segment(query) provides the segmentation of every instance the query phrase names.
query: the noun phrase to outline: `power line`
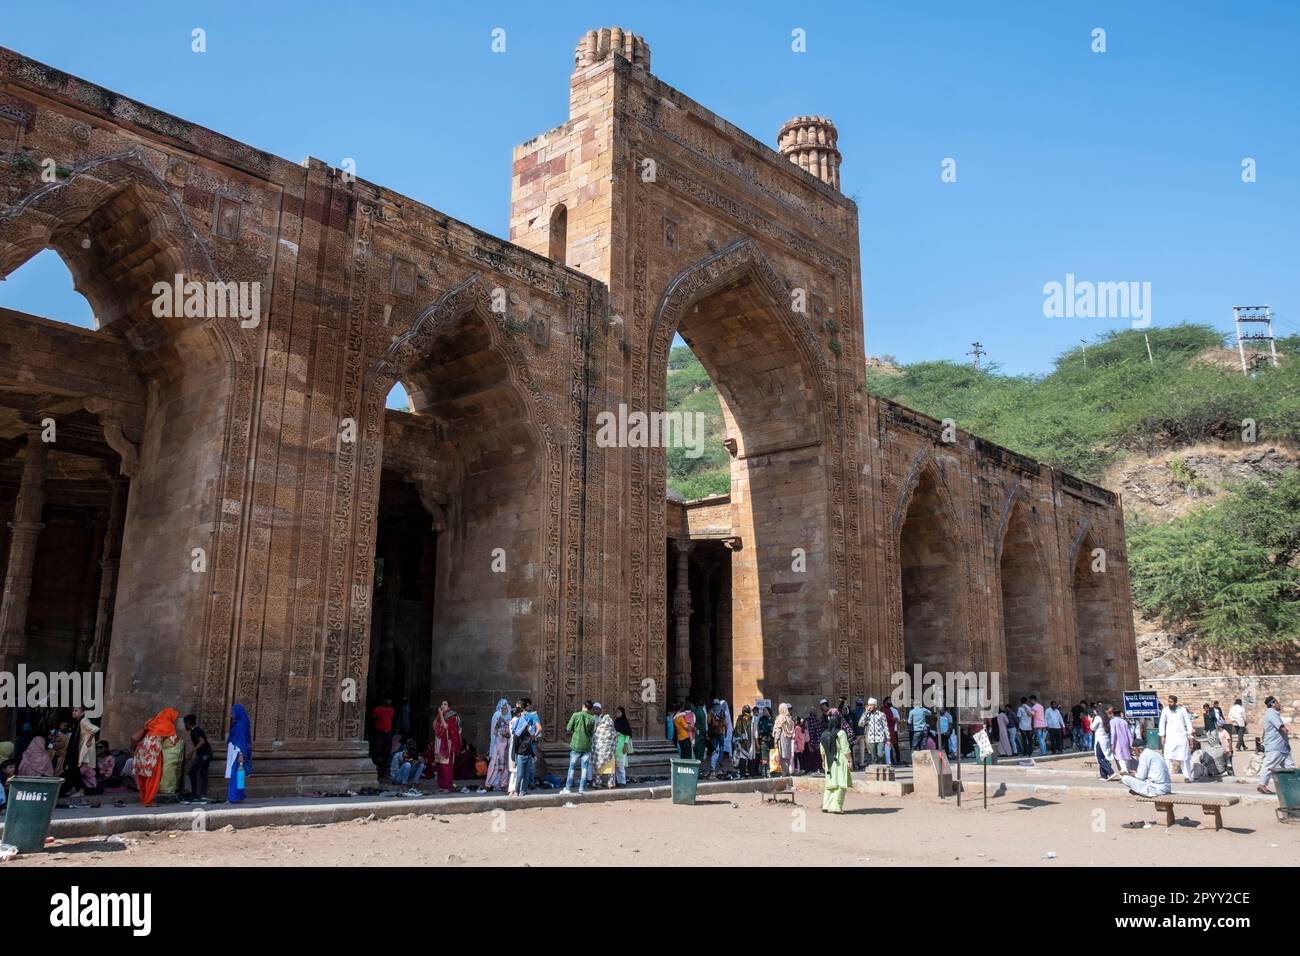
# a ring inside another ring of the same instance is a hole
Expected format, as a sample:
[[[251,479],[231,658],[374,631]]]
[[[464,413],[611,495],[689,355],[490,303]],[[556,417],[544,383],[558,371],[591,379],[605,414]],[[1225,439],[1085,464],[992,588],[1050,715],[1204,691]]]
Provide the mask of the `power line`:
[[[981,356],[988,354],[982,347],[980,342],[976,341],[972,343],[973,349],[963,354],[974,356],[973,362],[974,366],[977,370],[981,368]]]

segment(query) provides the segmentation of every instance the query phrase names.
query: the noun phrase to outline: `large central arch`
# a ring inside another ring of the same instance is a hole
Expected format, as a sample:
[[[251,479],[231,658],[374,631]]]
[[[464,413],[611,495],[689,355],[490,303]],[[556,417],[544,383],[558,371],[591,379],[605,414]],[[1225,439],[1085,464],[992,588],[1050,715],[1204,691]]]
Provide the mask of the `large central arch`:
[[[546,648],[557,646],[553,610],[559,605],[559,546],[551,503],[561,501],[559,455],[541,394],[501,317],[491,311],[490,288],[473,274],[421,311],[372,368],[365,386],[365,458],[360,491],[371,520],[362,524],[376,528],[382,483],[379,471],[394,459],[384,448],[385,400],[395,381],[406,385],[415,418],[430,421],[428,453],[405,455],[419,470],[407,476],[442,529],[437,546],[437,578],[431,656],[433,697],[455,700],[469,731],[490,715],[478,712],[502,693],[520,697],[541,686],[543,713],[550,722],[559,718],[558,674],[545,672]],[[356,580],[373,581],[374,542],[358,534],[355,544]],[[412,702],[413,719],[419,716],[432,701]]]
[[[839,460],[831,438],[837,431],[833,380],[806,315],[790,308],[791,294],[752,239],[742,239],[680,272],[668,286],[651,323],[646,406],[652,413],[664,410],[668,354],[675,334],[686,340],[720,392],[732,461],[731,501],[733,532],[739,542],[732,556],[731,676],[718,682],[737,702],[762,697],[808,700],[829,692],[837,675],[848,675],[848,661],[840,658],[834,638],[838,588],[843,588],[844,569],[837,567],[831,547],[831,525],[843,520],[835,493]],[[633,449],[633,475],[648,475],[646,540],[650,617],[648,674],[665,680],[666,587],[665,456],[663,448]],[[647,711],[646,727],[655,722]]]

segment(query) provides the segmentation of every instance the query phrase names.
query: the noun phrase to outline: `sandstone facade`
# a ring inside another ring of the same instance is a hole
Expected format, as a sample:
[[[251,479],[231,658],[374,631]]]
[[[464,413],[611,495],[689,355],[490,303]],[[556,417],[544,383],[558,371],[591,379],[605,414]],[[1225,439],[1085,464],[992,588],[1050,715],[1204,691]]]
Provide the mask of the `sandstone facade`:
[[[105,734],[120,742],[163,705],[194,711],[216,737],[236,700],[253,714],[261,788],[287,791],[374,779],[364,743],[367,710],[382,694],[409,700],[411,731],[427,735],[427,705],[451,700],[477,744],[497,698],[531,695],[552,728],[584,697],[626,707],[638,731],[655,737],[674,694],[791,700],[886,692],[891,674],[906,667],[1002,673],[1003,694],[1113,698],[1138,682],[1121,514],[1116,495],[865,393],[857,206],[838,191],[841,158],[830,121],[805,115],[783,127],[778,153],[653,76],[646,41],[624,30],[592,31],[575,52],[568,121],[515,149],[509,243],[313,159],[295,165],[20,56],[0,50],[0,277],[45,248],[58,250],[97,315],[97,332],[14,313],[0,314],[0,504],[6,512],[0,646],[7,667],[103,666],[109,690]],[[609,409],[662,410],[669,349],[677,333],[689,342],[721,392],[733,461],[731,495],[684,505],[667,501],[663,448],[601,447],[595,418]],[[262,308],[256,322],[205,310],[160,317],[156,282],[256,283]],[[395,382],[411,394],[410,414],[384,408]]]

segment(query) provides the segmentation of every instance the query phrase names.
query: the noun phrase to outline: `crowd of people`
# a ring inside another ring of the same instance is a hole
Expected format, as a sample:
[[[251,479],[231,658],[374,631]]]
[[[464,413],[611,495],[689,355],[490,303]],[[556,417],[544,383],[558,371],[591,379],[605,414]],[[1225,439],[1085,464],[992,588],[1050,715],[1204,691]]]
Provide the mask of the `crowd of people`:
[[[835,707],[825,697],[799,717],[788,703],[743,705],[735,716],[729,702],[717,698],[707,705],[687,698],[666,711],[664,731],[681,758],[699,761],[700,777],[745,778],[819,773],[827,777],[823,810],[839,813],[853,773],[873,765],[899,765],[921,749],[945,751],[952,758],[977,756],[976,733],[985,731],[999,757],[1020,758],[1090,751],[1101,779],[1120,782],[1139,795],[1170,793],[1172,775],[1181,774],[1186,783],[1232,775],[1234,751],[1245,749],[1246,715],[1240,698],[1225,713],[1217,700],[1203,704],[1199,734],[1191,713],[1171,694],[1153,727],[1160,746],[1145,746],[1148,721],[1131,719],[1111,705],[1083,700],[1067,709],[1032,695],[1002,706],[981,721],[960,723],[952,710],[917,703],[901,710],[891,698],[840,698]],[[76,707],[66,714],[20,710],[18,739],[0,743],[0,783],[16,775],[59,778],[61,797],[89,797],[135,790],[146,807],[158,802],[207,802],[213,747],[197,718],[167,707],[146,722],[131,739],[129,748],[113,749],[84,711]],[[424,749],[409,732],[409,717],[385,699],[370,712],[372,753],[380,774],[415,796],[422,781],[429,779],[440,793],[452,793],[455,781],[482,780],[480,791],[524,795],[537,788],[544,734],[540,716],[530,699],[500,699],[492,713],[482,755],[466,737],[459,714],[444,700],[435,711]],[[562,794],[627,785],[628,758],[633,752],[633,728],[623,706],[610,713],[590,699],[566,721],[562,739],[568,743],[568,764],[562,787],[558,775],[549,778]],[[1275,771],[1296,768],[1279,702],[1269,696],[1249,775],[1258,775],[1257,789],[1264,794]],[[245,800],[247,778],[252,772],[252,726],[244,706],[234,704],[227,738],[226,801]]]
[[[130,790],[138,793],[141,804],[147,807],[159,803],[209,803],[208,788],[213,749],[207,735],[192,713],[180,720],[178,711],[168,706],[144,723],[129,742],[129,748],[112,748],[82,708],[73,707],[67,717],[37,709],[21,709],[18,714],[19,732],[17,740],[0,742],[0,804],[2,808],[9,779],[14,776],[60,778],[59,796],[73,800],[105,796],[122,805]],[[252,771],[252,732],[250,719],[243,705],[234,704],[227,739],[226,800],[232,804],[246,798],[246,778]]]

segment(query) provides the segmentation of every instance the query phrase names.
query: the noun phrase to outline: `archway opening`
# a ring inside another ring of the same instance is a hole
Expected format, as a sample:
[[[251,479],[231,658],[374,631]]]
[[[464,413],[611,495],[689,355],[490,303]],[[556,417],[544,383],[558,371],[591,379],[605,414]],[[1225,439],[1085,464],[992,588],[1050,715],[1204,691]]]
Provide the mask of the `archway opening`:
[[[549,222],[548,247],[548,258],[562,265],[566,264],[567,248],[567,208],[562,202],[552,210]]]
[[[899,544],[900,588],[902,607],[904,665],[909,675],[917,664],[925,671],[944,673],[970,671],[972,663],[966,659],[965,617],[962,598],[964,579],[954,517],[949,511],[940,492],[938,475],[933,467],[927,467],[920,473],[900,531]]]
[[[104,733],[118,740],[164,702],[201,713],[206,682],[202,627],[214,576],[194,573],[216,559],[223,468],[233,356],[203,317],[160,317],[153,308],[155,283],[209,277],[189,269],[196,242],[153,188],[132,178],[131,171],[108,166],[95,175],[122,174],[120,185],[90,175],[64,186],[57,201],[38,199],[0,225],[0,277],[15,277],[19,294],[31,273],[53,288],[37,290],[27,309],[0,313],[0,336],[13,360],[0,359],[0,509],[9,511],[2,556],[9,598],[0,627],[6,667],[22,661],[43,669],[102,668],[106,673]],[[90,310],[67,309],[68,275]],[[224,726],[220,700],[203,720],[216,733]],[[29,314],[49,300],[51,319]]]
[[[446,327],[401,379],[411,411],[387,408],[375,559],[376,626],[372,626],[368,713],[383,694],[391,695],[400,718],[402,696],[408,697],[407,731],[425,745],[436,705],[447,699],[460,715],[468,739],[482,751],[493,706],[499,697],[541,699],[539,668],[544,607],[540,574],[543,516],[541,446],[532,429],[532,414],[502,352],[493,341],[488,319],[470,310]]]
[[[1001,611],[1007,673],[1006,683],[1011,699],[1035,695],[1045,704],[1051,694],[1066,689],[1050,687],[1052,676],[1048,627],[1048,591],[1044,571],[1030,525],[1031,508],[1018,499],[1014,504],[1005,529],[1000,562]]]
[[[678,487],[716,493],[684,503],[682,534],[694,543],[686,563],[690,599],[689,614],[682,609],[681,560],[668,547],[668,591],[671,686],[697,697],[725,697],[738,705],[762,698],[808,700],[827,692],[834,675],[834,647],[821,639],[825,609],[832,601],[828,547],[828,495],[821,412],[813,378],[776,301],[756,277],[746,273],[716,288],[685,308],[676,330],[690,353],[678,352],[666,371],[666,408],[684,415],[672,422],[690,452],[666,442],[669,462],[704,461],[703,465],[676,468]]]
[[[1113,632],[1110,601],[1104,585],[1104,572],[1094,570],[1093,542],[1090,536],[1079,547],[1073,570],[1073,598],[1079,659],[1079,672],[1085,698],[1116,702],[1123,689],[1117,686],[1114,666],[1116,642]]]
[[[97,327],[94,311],[88,300],[77,290],[72,274],[61,256],[52,247],[42,250],[8,274],[0,284],[0,309],[41,317],[85,329],[93,329]]]

